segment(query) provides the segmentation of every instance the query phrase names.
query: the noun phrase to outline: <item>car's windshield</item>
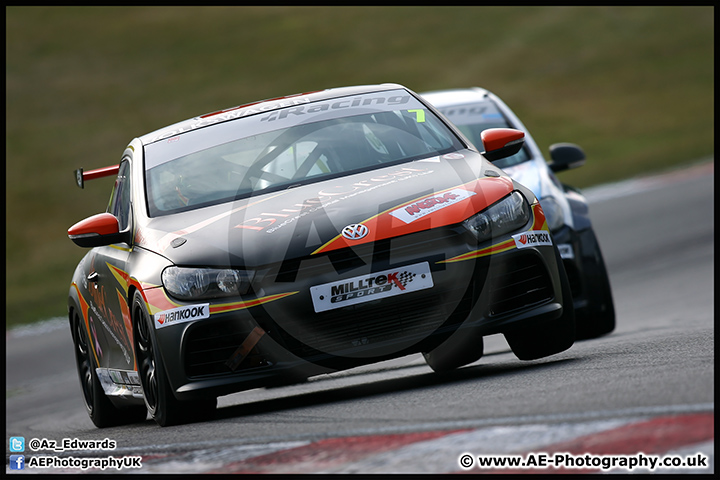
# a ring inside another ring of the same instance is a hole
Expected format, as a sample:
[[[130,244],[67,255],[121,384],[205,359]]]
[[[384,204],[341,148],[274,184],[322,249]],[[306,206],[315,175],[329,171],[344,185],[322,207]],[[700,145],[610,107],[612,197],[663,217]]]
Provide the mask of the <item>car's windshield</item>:
[[[264,193],[359,171],[377,168],[447,153],[464,148],[457,137],[425,106],[405,90],[391,90],[309,103],[244,117],[195,130],[150,144],[145,149],[146,184],[150,216],[157,216],[238,199],[260,192]]]
[[[449,119],[475,146],[481,150],[483,145],[481,138],[482,131],[491,128],[513,128],[502,114],[494,103],[490,101],[486,101],[470,104],[439,108],[439,111]],[[501,168],[506,168],[526,161],[530,158],[525,147],[516,154],[493,162],[496,165]]]

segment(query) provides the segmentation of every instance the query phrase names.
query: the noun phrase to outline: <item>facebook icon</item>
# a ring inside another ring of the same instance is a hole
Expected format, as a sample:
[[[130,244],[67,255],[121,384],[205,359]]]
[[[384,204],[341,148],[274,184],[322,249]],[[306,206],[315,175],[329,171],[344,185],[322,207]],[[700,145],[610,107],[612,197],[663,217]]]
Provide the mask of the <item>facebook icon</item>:
[[[10,469],[13,470],[23,470],[25,465],[25,456],[23,455],[11,455],[10,458]]]

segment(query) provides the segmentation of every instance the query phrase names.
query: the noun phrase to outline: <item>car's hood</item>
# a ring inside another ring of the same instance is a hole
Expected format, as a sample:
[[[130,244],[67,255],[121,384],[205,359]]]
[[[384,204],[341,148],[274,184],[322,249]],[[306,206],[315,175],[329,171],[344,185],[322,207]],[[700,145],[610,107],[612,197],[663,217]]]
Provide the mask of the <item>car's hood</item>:
[[[514,187],[511,179],[476,152],[465,150],[441,157],[435,157],[256,196],[230,203],[152,219],[145,225],[137,227],[136,241],[138,245],[164,255],[177,265],[216,266],[228,265],[256,267],[294,258],[306,257],[387,238],[458,223],[510,193]]]

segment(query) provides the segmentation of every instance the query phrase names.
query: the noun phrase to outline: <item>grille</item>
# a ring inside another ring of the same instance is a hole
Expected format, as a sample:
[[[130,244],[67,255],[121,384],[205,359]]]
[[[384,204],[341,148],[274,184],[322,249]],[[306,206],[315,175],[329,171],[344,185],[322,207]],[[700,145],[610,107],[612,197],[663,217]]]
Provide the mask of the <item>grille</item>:
[[[237,325],[232,322],[225,321],[214,324],[205,324],[201,323],[195,326],[188,332],[185,350],[185,373],[189,377],[234,373],[225,363],[248,336],[252,328]],[[270,365],[267,359],[261,356],[255,346],[237,368],[235,372],[250,368]]]
[[[316,315],[312,322],[312,329],[304,330],[296,339],[304,344],[325,352],[332,352],[368,344],[376,344],[380,342],[428,336],[444,323],[451,312],[447,310],[438,295],[427,295],[418,291],[419,295],[405,295],[409,298],[387,299],[375,305],[371,303],[351,306]]]
[[[553,294],[551,280],[540,258],[532,253],[511,256],[506,259],[498,266],[491,271],[488,283],[490,290],[489,315],[494,316],[506,314],[553,300]]]
[[[302,357],[314,356],[320,353],[334,353],[364,345],[373,345],[383,342],[410,343],[412,339],[425,338],[444,324],[451,315],[468,286],[465,282],[455,291],[446,291],[442,294],[420,291],[317,313],[307,310],[303,314],[298,310],[291,317],[276,322],[286,346],[295,354]],[[331,272],[336,275],[364,265],[373,265],[394,264],[407,264],[427,261],[432,265],[445,258],[444,250],[456,248],[465,244],[462,228],[453,226],[433,229],[356,246],[324,255],[306,259],[303,265],[282,280],[307,279]]]

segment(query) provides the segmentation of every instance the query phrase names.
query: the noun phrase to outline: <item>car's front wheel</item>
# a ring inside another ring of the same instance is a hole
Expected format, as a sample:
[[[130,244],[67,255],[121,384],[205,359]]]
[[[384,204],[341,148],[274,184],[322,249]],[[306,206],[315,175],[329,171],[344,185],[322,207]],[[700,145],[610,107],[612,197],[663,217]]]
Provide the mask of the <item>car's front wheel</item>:
[[[482,357],[484,348],[483,337],[478,332],[462,330],[456,332],[443,343],[434,349],[428,352],[423,352],[423,356],[426,362],[434,372],[443,372],[453,370],[476,361]]]
[[[77,369],[87,413],[92,421],[98,428],[102,428],[133,423],[142,422],[147,416],[147,409],[142,405],[123,408],[116,408],[106,396],[96,372],[96,363],[91,349],[86,327],[78,312],[74,310],[71,314],[71,323],[73,343]]]
[[[147,409],[154,420],[161,426],[168,426],[206,418],[216,408],[217,398],[212,398],[195,401],[181,401],[176,398],[169,383],[159,350],[151,319],[143,298],[140,292],[135,292],[132,305],[132,312],[134,340],[134,345],[139,375],[144,394]]]

